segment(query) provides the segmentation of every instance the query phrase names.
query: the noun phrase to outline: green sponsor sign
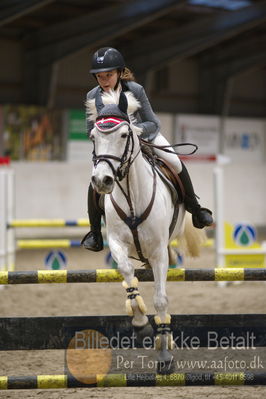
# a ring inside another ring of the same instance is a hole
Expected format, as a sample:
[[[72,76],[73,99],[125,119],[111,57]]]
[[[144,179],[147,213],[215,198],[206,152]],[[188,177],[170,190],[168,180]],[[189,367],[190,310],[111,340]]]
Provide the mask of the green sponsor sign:
[[[86,132],[86,120],[85,111],[83,110],[73,109],[68,111],[68,138],[71,140],[88,140]]]

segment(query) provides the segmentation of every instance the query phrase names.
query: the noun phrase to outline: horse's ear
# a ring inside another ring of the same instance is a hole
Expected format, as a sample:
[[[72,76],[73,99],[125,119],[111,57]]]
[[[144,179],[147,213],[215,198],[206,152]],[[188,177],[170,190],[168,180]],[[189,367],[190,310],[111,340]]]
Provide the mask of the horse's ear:
[[[99,113],[102,109],[104,106],[104,104],[102,100],[101,91],[99,87],[96,92],[95,99],[95,104],[98,115]]]
[[[119,105],[118,103],[119,108],[123,113],[127,115],[127,113],[128,103],[127,98],[124,92],[122,91],[121,91],[119,99]]]

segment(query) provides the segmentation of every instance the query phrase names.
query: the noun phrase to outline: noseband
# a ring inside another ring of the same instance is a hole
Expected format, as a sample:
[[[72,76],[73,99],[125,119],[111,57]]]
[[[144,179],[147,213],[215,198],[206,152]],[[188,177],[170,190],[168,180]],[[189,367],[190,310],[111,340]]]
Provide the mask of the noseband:
[[[134,146],[133,133],[128,122],[124,121],[109,129],[103,129],[98,126],[100,125],[96,123],[97,130],[101,132],[106,134],[110,134],[114,132],[123,125],[126,124],[129,128],[129,130],[125,146],[124,151],[121,157],[116,156],[111,154],[106,154],[96,155],[95,149],[95,145],[92,153],[93,155],[92,161],[95,168],[100,162],[105,162],[109,165],[113,172],[115,180],[119,180],[120,181],[128,174],[130,166],[135,158],[132,161],[133,150],[134,152]],[[116,170],[114,166],[110,160],[114,160],[120,162]],[[132,142],[131,150],[129,150],[130,146],[130,142]],[[129,157],[128,155],[129,151],[130,151]]]

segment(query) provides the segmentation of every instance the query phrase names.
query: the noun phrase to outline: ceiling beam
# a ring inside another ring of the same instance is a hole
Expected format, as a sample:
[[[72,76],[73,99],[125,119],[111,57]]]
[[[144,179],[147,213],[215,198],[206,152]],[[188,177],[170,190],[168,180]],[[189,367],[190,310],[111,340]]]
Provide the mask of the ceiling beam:
[[[38,60],[41,65],[52,63],[72,54],[85,47],[95,47],[105,42],[113,39],[144,24],[156,19],[176,8],[186,3],[185,0],[138,0],[124,3],[109,7],[99,11],[46,28],[26,41],[26,48],[30,51],[38,52]]]
[[[22,0],[24,1],[15,2],[15,3],[10,1],[8,2],[9,4],[5,6],[4,10],[3,8],[4,4],[1,4],[2,10],[1,8],[0,21],[0,26],[2,26],[6,25],[11,22],[12,22],[21,17],[37,10],[38,9],[43,7],[55,1],[56,0]]]
[[[159,17],[184,4],[185,0],[142,0],[128,2],[91,14],[44,29],[40,33],[33,36],[33,40],[25,43],[27,47],[24,54],[25,58],[24,69],[25,73],[24,80],[24,98],[27,103],[40,104],[46,105],[49,100],[48,91],[42,90],[45,85],[50,85],[49,81],[52,77],[53,65],[59,60],[80,50],[85,47],[96,46],[103,43],[104,40],[110,40],[122,34]],[[42,81],[48,78],[48,81]]]
[[[253,54],[243,54],[242,57],[237,56],[225,65],[222,71],[220,71],[218,81],[214,82],[216,87],[215,96],[215,102],[214,100],[215,107],[214,109],[215,113],[223,114],[227,115],[229,110],[231,93],[231,88],[235,77],[243,73],[247,73],[248,71],[255,70],[262,66],[266,65],[266,54],[264,50],[265,46],[258,52],[254,52]],[[224,109],[229,108],[226,110]]]
[[[224,48],[222,54],[226,57],[221,57],[219,49],[210,52],[206,52],[200,56],[199,68],[200,84],[199,111],[206,113],[221,113],[223,108],[224,100],[223,100],[228,86],[237,75],[241,74],[260,67],[266,65],[266,61],[265,44],[259,38],[250,42],[246,41],[235,47],[237,49],[234,56],[231,54],[231,44],[228,45],[228,49]],[[227,55],[230,54],[230,59]]]
[[[247,31],[247,35],[240,35],[235,38],[234,39],[217,46],[210,50],[207,50],[200,55],[204,56],[205,54],[209,54],[209,59],[207,63],[207,67],[216,67],[222,64],[228,63],[233,59],[239,56],[241,57],[250,53],[254,53],[254,51],[260,51],[265,52],[265,48],[266,38],[266,33],[255,31],[253,31],[253,34]]]
[[[179,29],[171,31],[161,35],[155,36],[141,42],[138,49],[131,49],[127,54],[127,63],[136,71],[140,73],[148,69],[158,69],[174,61],[179,61],[185,58],[196,54],[223,41],[231,38],[255,27],[266,21],[266,0],[258,5],[246,8],[237,12],[229,13],[223,13],[211,18],[205,18]]]
[[[248,52],[244,53],[240,56],[239,54],[226,63],[225,66],[224,73],[221,74],[223,78],[227,79],[248,71],[252,69],[256,69],[266,64],[266,58],[265,45],[260,48],[251,49]]]
[[[249,38],[245,41],[242,37],[232,43],[230,42],[222,49],[219,47],[211,51],[202,53],[200,59],[200,67],[202,71],[207,70],[207,75],[215,75],[219,79],[229,78],[253,68],[257,68],[264,65],[266,57],[265,46],[265,35],[261,35],[254,38]]]

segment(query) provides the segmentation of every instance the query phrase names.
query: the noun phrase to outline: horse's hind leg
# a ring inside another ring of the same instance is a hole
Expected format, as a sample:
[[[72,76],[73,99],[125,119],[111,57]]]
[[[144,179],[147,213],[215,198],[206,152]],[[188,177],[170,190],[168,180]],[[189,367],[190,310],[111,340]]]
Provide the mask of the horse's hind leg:
[[[173,340],[170,323],[171,323],[171,316],[167,312],[168,304],[168,300],[166,292],[166,287],[168,264],[168,257],[167,246],[165,249],[157,252],[158,258],[152,262],[155,285],[154,304],[157,314],[155,317],[155,321],[157,329],[155,342],[155,346],[159,353],[159,358],[158,371],[164,374],[173,372],[172,362],[173,358],[169,351],[169,350],[173,349]]]
[[[146,306],[142,298],[139,293],[138,288],[138,279],[134,275],[134,268],[132,264],[127,255],[127,251],[115,242],[109,239],[109,243],[112,255],[114,259],[117,263],[119,272],[123,275],[124,279],[122,284],[125,289],[127,294],[126,305],[126,310],[128,315],[133,317],[132,322],[133,326],[138,327],[144,326],[148,323],[148,319],[146,315]]]
[[[153,257],[151,261],[151,265],[153,270],[154,278],[154,307],[157,312],[157,316],[161,319],[162,323],[165,323],[169,318],[167,313],[168,303],[168,298],[166,292],[166,285],[168,266],[168,253],[167,248],[165,249],[160,248]],[[157,253],[157,258],[156,256]]]

